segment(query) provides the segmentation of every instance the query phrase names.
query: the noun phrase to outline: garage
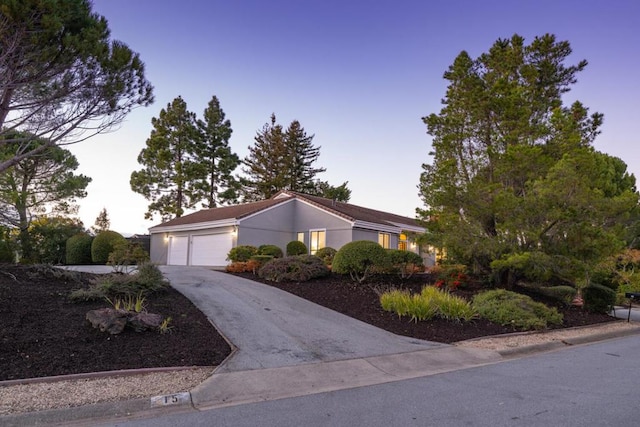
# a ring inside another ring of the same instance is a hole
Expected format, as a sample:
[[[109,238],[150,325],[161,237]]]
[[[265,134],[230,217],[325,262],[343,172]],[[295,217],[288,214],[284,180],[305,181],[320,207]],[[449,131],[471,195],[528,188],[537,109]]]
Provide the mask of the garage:
[[[232,233],[221,233],[219,234],[197,235],[192,235],[191,248],[190,265],[201,266],[224,266],[229,263],[226,259],[229,252],[232,247],[233,237]]]
[[[188,243],[189,239],[188,236],[170,236],[168,243],[168,254],[167,265],[187,265],[188,253]]]

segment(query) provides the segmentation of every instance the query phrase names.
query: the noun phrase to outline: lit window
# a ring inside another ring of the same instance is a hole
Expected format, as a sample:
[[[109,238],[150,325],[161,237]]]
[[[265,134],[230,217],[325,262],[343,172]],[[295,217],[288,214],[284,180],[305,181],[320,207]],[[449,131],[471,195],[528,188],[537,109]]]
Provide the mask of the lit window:
[[[400,250],[406,251],[408,248],[408,242],[406,234],[402,233],[399,235],[398,248]]]
[[[378,242],[383,248],[388,249],[389,249],[390,245],[390,234],[386,233],[379,233],[378,238]]]
[[[326,231],[322,230],[310,231],[310,253],[313,255],[320,249],[325,247]]]
[[[298,232],[297,235],[297,241],[305,243],[304,242],[304,234],[306,233],[302,232]]]

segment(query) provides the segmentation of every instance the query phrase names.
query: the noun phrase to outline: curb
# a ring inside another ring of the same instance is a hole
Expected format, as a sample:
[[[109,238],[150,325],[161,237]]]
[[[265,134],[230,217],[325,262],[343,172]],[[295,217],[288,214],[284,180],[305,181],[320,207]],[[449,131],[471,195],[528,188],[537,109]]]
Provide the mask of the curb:
[[[553,341],[545,343],[500,350],[496,351],[503,357],[513,357],[532,354],[542,352],[557,350],[571,346],[591,343],[640,334],[640,328],[634,329],[618,331],[598,333],[560,340]]]

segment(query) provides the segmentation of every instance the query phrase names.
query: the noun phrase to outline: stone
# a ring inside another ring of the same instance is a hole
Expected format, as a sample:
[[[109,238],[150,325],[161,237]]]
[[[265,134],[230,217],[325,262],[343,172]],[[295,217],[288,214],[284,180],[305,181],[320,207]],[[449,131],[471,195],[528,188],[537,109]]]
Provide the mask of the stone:
[[[122,332],[127,324],[128,318],[128,312],[111,308],[105,308],[88,311],[85,318],[91,323],[94,328],[98,328],[103,332],[107,332],[114,335]]]
[[[142,312],[143,313],[135,313],[129,317],[129,324],[133,327],[135,331],[140,332],[149,329],[157,329],[161,324],[163,320],[163,316],[158,314]]]

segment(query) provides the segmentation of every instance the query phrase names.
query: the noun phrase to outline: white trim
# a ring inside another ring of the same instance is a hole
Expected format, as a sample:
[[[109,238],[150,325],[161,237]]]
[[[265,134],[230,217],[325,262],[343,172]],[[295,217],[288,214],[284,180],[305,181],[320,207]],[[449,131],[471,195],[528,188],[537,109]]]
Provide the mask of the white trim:
[[[402,230],[411,231],[421,233],[423,233],[427,230],[423,227],[401,223],[390,221],[386,221],[388,222],[402,228]]]
[[[371,230],[381,232],[379,231],[391,233],[398,234],[404,229],[394,226],[382,224],[356,220],[354,224],[354,228],[358,228]]]
[[[216,228],[228,226],[236,226],[240,223],[234,218],[214,221],[192,223],[169,226],[157,226],[149,229],[149,234],[154,234],[168,232],[190,231],[201,230],[211,228]]]

